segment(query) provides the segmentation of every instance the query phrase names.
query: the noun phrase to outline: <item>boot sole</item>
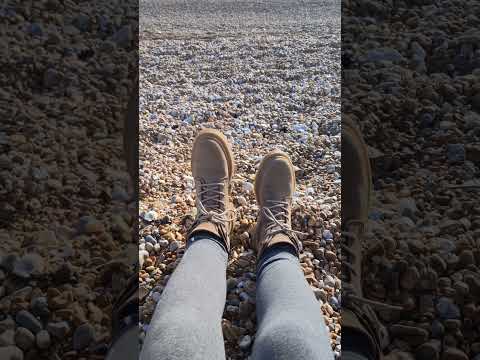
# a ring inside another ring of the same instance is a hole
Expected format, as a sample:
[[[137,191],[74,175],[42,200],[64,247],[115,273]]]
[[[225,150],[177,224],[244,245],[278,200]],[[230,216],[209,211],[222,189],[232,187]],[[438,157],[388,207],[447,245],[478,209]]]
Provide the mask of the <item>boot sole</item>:
[[[233,178],[235,171],[235,163],[233,157],[233,152],[230,143],[223,133],[217,130],[208,128],[206,128],[199,131],[195,138],[193,148],[195,148],[195,144],[198,139],[205,137],[214,138],[218,143],[221,147],[226,157],[227,161],[229,176],[229,181]]]
[[[371,168],[368,153],[368,149],[362,134],[358,128],[353,121],[345,117],[342,121],[342,131],[346,131],[351,133],[357,139],[361,145],[363,156],[366,160],[366,164],[365,165],[367,169],[368,183],[368,198],[367,202],[368,206],[368,209],[370,209],[371,203],[372,185],[372,181]]]
[[[254,187],[257,203],[260,207],[259,200],[259,189],[261,186],[262,180],[260,176],[262,174],[263,168],[267,162],[271,160],[272,158],[280,156],[287,160],[291,171],[293,175],[293,186],[295,192],[296,186],[295,170],[291,160],[288,154],[284,152],[278,150],[274,150],[265,156],[262,160],[257,171],[255,179]]]

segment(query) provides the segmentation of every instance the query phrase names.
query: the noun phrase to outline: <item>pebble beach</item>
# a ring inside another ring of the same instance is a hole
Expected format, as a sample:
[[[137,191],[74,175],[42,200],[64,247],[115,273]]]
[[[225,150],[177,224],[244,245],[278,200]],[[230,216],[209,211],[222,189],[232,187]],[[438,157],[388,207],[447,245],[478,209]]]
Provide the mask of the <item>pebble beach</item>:
[[[333,351],[339,357],[341,335],[340,316],[341,300],[340,263],[338,251],[340,238],[340,2],[242,1],[200,1],[190,5],[180,1],[140,1],[140,235],[139,239],[140,283],[140,342],[144,338],[157,301],[185,251],[185,234],[195,215],[195,195],[190,166],[190,151],[196,133],[203,127],[217,128],[232,142],[237,168],[233,181],[233,198],[237,211],[236,225],[232,237],[232,250],[227,271],[227,296],[222,325],[228,359],[247,359],[255,337],[255,255],[248,245],[250,236],[258,212],[253,191],[256,169],[264,155],[276,148],[290,154],[296,169],[297,191],[294,197],[293,228],[307,234],[301,238],[303,246],[301,264],[306,278],[318,300],[318,311],[323,313],[329,331]]]

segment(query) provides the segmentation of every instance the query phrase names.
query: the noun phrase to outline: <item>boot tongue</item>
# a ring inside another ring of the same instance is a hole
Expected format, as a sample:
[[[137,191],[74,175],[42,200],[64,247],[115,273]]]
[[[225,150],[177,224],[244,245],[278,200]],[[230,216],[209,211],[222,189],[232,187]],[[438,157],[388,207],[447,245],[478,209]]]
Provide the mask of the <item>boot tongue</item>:
[[[217,228],[214,223],[210,222],[203,222],[196,227],[192,233],[193,234],[194,233],[203,232],[203,231],[212,233],[218,236],[221,236],[218,231]]]
[[[274,244],[275,243],[291,242],[290,238],[285,234],[284,233],[281,233],[274,235],[271,240],[270,243]]]
[[[206,186],[205,184],[205,180],[201,187],[202,191],[207,190],[202,195],[201,201],[203,205],[207,211],[222,211],[224,210],[219,200],[220,195],[216,193],[216,191],[220,191],[222,190],[222,186],[218,185],[219,186],[212,186],[214,185]],[[210,200],[203,200],[205,199],[209,198],[208,199]]]

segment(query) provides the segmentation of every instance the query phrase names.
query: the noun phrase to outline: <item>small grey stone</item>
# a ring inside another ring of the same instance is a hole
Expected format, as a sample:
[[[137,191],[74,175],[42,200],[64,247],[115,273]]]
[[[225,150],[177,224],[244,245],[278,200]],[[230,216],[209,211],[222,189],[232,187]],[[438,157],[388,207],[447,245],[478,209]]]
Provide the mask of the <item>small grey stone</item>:
[[[163,248],[168,247],[169,243],[168,240],[162,239],[158,241],[158,244]]]
[[[36,343],[38,348],[41,349],[45,349],[49,348],[51,344],[51,340],[50,335],[47,330],[43,330],[39,332],[38,332],[36,336]]]
[[[151,235],[147,235],[145,238],[146,243],[151,243],[153,245],[157,244],[157,240]]]
[[[11,254],[4,256],[0,257],[0,267],[4,269],[8,272],[9,272],[13,271],[15,264],[18,260],[18,258],[17,256],[13,254]]]
[[[236,288],[239,282],[238,281],[236,278],[228,278],[227,281],[227,291],[230,291]]]
[[[90,31],[91,25],[91,21],[89,16],[85,14],[78,14],[74,19],[72,23],[76,28],[82,32],[85,32]]]
[[[332,276],[327,274],[324,279],[324,283],[326,286],[333,287],[335,286],[335,280]]]
[[[84,349],[90,345],[94,339],[95,337],[95,333],[94,329],[90,324],[86,323],[78,327],[75,331],[73,337],[73,346],[74,350],[80,350]]]
[[[4,347],[0,347],[0,359],[5,360],[23,360],[24,356],[22,350],[15,346],[8,346]]]
[[[239,314],[241,318],[248,318],[252,312],[253,310],[253,305],[248,301],[243,301],[239,303]]]
[[[61,82],[62,76],[60,72],[54,69],[50,68],[45,71],[43,79],[44,86],[47,88],[52,88],[56,86]]]
[[[33,315],[29,312],[25,310],[22,310],[17,313],[15,321],[21,326],[26,328],[35,334],[42,330],[42,325],[38,319]]]
[[[172,252],[177,250],[179,247],[179,243],[176,241],[172,241],[169,246],[168,249],[168,250]]]
[[[65,337],[70,331],[70,327],[68,323],[65,321],[60,321],[62,322],[48,323],[47,326],[47,331],[51,334],[56,338],[61,339]]]
[[[402,216],[405,216],[415,221],[416,217],[415,216],[416,211],[417,213],[417,209],[415,201],[413,198],[404,198],[399,201],[398,205],[399,211]]]
[[[6,346],[15,345],[15,332],[12,328],[1,333],[0,334],[0,346]]]
[[[154,245],[151,243],[147,243],[149,242],[145,243],[145,250],[149,252],[150,253],[152,253],[154,250]]]
[[[0,332],[2,332],[9,329],[15,329],[15,323],[13,319],[9,316],[8,317],[1,321],[0,322]]]
[[[366,60],[370,62],[380,62],[387,61],[395,63],[398,62],[402,61],[404,59],[402,55],[395,49],[391,48],[377,48],[379,49],[374,49],[369,51],[366,55]]]
[[[464,116],[465,124],[466,129],[473,129],[480,128],[480,115],[474,112],[469,112]]]
[[[142,216],[145,221],[150,222],[156,220],[158,218],[158,214],[153,210],[151,210],[143,214],[143,216]]]
[[[248,193],[253,192],[254,188],[254,185],[252,183],[248,182],[244,182],[243,185],[243,191]]]
[[[438,360],[440,356],[441,348],[441,344],[439,340],[431,340],[427,342],[418,347],[416,351],[416,359],[421,360]]]
[[[46,297],[37,297],[32,300],[31,305],[31,312],[35,315],[44,318],[48,317],[50,313],[48,306],[48,302]]]
[[[21,349],[25,351],[26,351],[33,347],[35,343],[35,335],[33,335],[31,331],[23,327],[18,327],[15,334],[15,344]]]
[[[446,347],[444,350],[443,354],[442,359],[447,360],[468,360],[469,358],[462,350],[452,347]]]
[[[122,48],[126,48],[130,47],[131,44],[133,39],[132,29],[131,29],[130,25],[124,25],[119,31],[114,34],[113,39],[113,40],[117,45],[118,46]]]
[[[246,335],[242,337],[238,343],[240,349],[244,351],[249,349],[251,345],[252,341],[252,339],[250,335]]]
[[[447,147],[447,156],[448,162],[453,163],[461,163],[465,161],[466,155],[465,146],[462,144],[448,144]]]
[[[43,30],[41,25],[37,23],[32,23],[27,26],[27,31],[30,35],[40,37],[43,35]]]
[[[457,305],[455,305],[451,299],[445,297],[441,297],[438,301],[436,308],[439,315],[442,319],[456,319],[460,318],[460,311]]]
[[[422,328],[414,326],[410,326],[399,324],[395,324],[390,327],[390,331],[392,335],[401,339],[413,346],[417,346],[427,341],[428,337],[428,331]]]

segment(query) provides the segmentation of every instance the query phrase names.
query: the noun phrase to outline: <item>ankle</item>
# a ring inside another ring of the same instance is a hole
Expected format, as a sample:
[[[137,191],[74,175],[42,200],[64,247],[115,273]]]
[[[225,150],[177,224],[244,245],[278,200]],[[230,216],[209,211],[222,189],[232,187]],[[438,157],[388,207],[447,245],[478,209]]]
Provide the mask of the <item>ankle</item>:
[[[279,243],[271,246],[265,249],[259,256],[257,260],[257,276],[261,274],[270,265],[278,261],[283,260],[299,262],[298,254],[296,248],[292,244],[284,243]]]
[[[190,235],[187,241],[187,248],[191,246],[192,244],[197,242],[200,241],[212,241],[219,245],[228,255],[229,251],[226,241],[223,238],[212,232],[205,230],[201,230],[195,232]]]

